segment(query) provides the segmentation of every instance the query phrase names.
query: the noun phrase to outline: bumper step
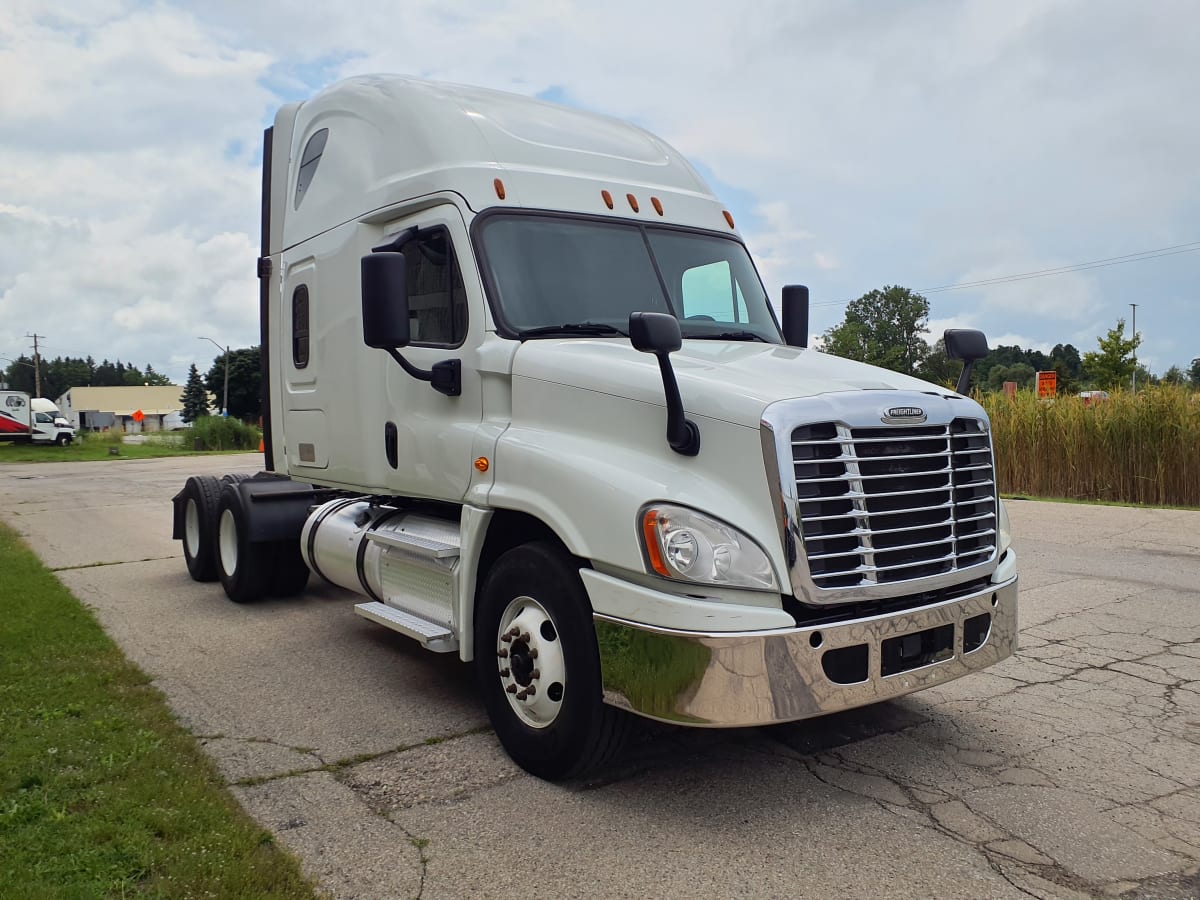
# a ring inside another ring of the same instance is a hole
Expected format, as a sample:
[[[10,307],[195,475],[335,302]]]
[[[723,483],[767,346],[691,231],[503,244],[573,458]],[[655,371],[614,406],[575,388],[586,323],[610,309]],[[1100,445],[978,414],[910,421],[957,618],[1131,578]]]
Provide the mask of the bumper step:
[[[354,605],[354,611],[361,616],[419,641],[427,649],[438,653],[455,652],[458,648],[458,640],[452,631],[445,626],[378,602],[367,602]]]

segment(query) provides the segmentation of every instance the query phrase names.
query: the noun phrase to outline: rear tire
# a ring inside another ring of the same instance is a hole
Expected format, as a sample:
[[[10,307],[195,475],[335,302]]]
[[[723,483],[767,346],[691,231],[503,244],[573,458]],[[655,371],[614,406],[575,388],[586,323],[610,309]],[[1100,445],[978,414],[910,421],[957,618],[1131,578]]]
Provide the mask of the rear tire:
[[[201,475],[188,477],[184,490],[185,509],[182,541],[185,559],[190,576],[198,582],[209,582],[217,580],[218,576],[215,551],[217,510],[220,497],[221,483],[213,476]]]
[[[589,600],[578,573],[579,565],[560,546],[547,542],[534,542],[511,549],[499,558],[484,580],[475,625],[475,667],[486,709],[500,741],[514,761],[531,774],[551,781],[580,776],[606,763],[622,749],[632,728],[631,716],[603,703],[599,656]]]
[[[226,484],[221,491],[218,507],[215,545],[218,575],[229,600],[239,603],[253,602],[267,594],[275,559],[275,545],[271,543],[252,543],[248,541],[248,515],[241,495],[234,484]]]

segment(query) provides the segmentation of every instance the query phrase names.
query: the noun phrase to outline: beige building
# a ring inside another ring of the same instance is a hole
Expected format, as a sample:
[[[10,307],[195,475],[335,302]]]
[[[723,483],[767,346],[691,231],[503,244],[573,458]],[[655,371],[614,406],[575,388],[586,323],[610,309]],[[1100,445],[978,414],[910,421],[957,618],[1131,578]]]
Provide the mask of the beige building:
[[[56,400],[57,405],[75,428],[86,431],[117,430],[132,433],[166,430],[183,426],[181,415],[183,387],[175,385],[153,386],[73,387]],[[139,410],[143,414],[140,423],[134,416]]]

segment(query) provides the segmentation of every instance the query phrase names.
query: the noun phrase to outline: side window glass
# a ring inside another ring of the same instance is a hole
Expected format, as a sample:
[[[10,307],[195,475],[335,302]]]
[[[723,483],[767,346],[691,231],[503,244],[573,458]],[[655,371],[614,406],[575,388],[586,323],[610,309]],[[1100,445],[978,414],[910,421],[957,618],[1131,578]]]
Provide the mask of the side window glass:
[[[329,130],[325,128],[314,133],[307,143],[303,152],[297,178],[297,182],[294,203],[294,208],[298,209],[311,184],[316,172],[328,138]]]
[[[682,297],[684,317],[731,323],[745,323],[748,319],[745,301],[727,260],[720,260],[685,270],[682,276]]]
[[[294,291],[292,299],[292,343],[293,363],[296,369],[302,369],[306,367],[309,361],[309,293],[306,285],[298,285]]]
[[[48,413],[38,412],[34,414],[38,424],[53,424],[52,418]]]
[[[417,344],[458,345],[465,339],[467,319],[466,295],[460,270],[454,255],[449,233],[442,227],[421,235],[404,247],[407,276],[407,290],[410,313],[410,332],[412,342]]]

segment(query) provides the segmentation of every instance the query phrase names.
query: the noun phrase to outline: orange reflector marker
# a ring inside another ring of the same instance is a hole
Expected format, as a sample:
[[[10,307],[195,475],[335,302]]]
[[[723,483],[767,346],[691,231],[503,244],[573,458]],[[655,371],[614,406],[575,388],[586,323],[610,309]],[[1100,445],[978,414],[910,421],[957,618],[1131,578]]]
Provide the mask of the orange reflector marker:
[[[657,531],[659,520],[657,510],[650,509],[644,515],[642,524],[646,548],[650,563],[655,572],[666,577],[670,577],[670,572],[662,558]]]
[[[506,191],[502,181],[498,178],[496,178],[493,183],[496,194],[500,200],[504,200],[506,196]]]
[[[731,229],[735,229],[734,219],[728,210],[722,212],[725,219]]]
[[[602,190],[601,193],[603,199],[606,205],[610,210],[614,208],[614,204],[612,196],[610,192],[606,190]]]
[[[663,208],[659,198],[651,196],[651,202],[653,207],[659,216],[663,216]]]
[[[635,213],[639,211],[639,207],[638,202],[635,196],[631,194],[627,194],[627,199],[631,208]]]
[[[474,462],[474,466],[479,472],[483,473],[488,471],[490,467],[489,459],[485,457],[478,457]]]

